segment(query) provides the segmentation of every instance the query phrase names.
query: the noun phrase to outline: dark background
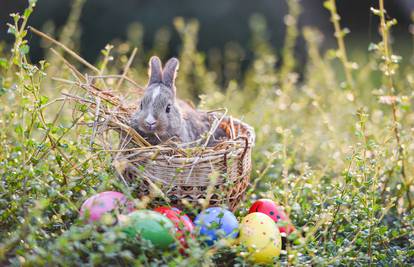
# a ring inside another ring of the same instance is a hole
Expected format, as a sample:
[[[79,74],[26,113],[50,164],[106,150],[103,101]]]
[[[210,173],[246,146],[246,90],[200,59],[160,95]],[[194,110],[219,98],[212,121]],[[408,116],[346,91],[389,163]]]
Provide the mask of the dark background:
[[[239,42],[244,48],[248,46],[250,35],[248,21],[252,14],[258,13],[264,15],[268,24],[268,31],[272,42],[278,50],[283,44],[284,28],[283,19],[287,11],[287,6],[284,0],[178,0],[87,0],[83,8],[80,21],[81,31],[81,43],[80,54],[88,60],[94,61],[102,48],[115,39],[125,39],[128,25],[134,22],[140,22],[145,28],[143,49],[150,49],[153,45],[154,33],[163,26],[167,26],[171,29],[172,35],[170,54],[177,54],[180,44],[177,33],[173,30],[172,22],[174,17],[196,18],[200,23],[198,48],[206,52],[213,48],[222,49],[225,44],[231,41]],[[350,29],[354,39],[358,40],[365,50],[370,41],[376,41],[378,37],[377,30],[378,20],[376,16],[371,15],[370,6],[377,7],[377,1],[363,0],[337,0],[337,6],[342,18],[342,26]],[[66,22],[72,1],[68,0],[39,0],[35,11],[30,20],[29,24],[41,29],[47,21],[52,21],[58,30]],[[333,29],[329,20],[329,12],[323,8],[323,0],[302,0],[303,11],[300,20],[300,25],[312,25],[318,27],[325,35],[325,47],[333,44]],[[411,21],[411,13],[414,9],[414,0],[386,0],[386,8],[390,17],[397,18],[399,24],[393,30],[393,34],[409,40],[408,28]],[[5,22],[10,22],[9,13],[22,11],[27,4],[26,0],[0,0],[0,40],[11,41],[11,36],[6,34],[7,27]],[[37,61],[42,57],[43,53],[37,37],[30,35],[32,60]],[[298,50],[303,46],[303,42],[299,41]]]

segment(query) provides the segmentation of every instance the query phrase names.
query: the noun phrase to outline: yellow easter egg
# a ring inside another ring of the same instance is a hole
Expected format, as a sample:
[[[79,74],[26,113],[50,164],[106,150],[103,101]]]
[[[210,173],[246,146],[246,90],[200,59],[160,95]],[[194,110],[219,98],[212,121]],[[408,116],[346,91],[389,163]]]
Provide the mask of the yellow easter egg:
[[[263,213],[255,212],[247,215],[242,221],[240,225],[240,232],[239,239],[240,243],[247,247],[248,250],[251,254],[251,259],[257,263],[272,263],[274,258],[280,255],[281,247],[281,236],[278,228],[274,221],[270,217]]]

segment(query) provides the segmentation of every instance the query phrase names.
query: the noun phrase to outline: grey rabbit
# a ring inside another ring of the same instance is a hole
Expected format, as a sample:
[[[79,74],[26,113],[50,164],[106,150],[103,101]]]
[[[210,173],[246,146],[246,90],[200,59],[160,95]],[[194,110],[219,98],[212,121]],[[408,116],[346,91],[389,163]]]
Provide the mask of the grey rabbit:
[[[197,140],[205,133],[209,131],[210,125],[207,113],[196,110],[186,102],[177,98],[176,93],[175,81],[179,65],[179,60],[175,58],[170,58],[163,68],[160,59],[156,56],[152,56],[149,62],[149,80],[137,111],[132,115],[131,122],[131,126],[147,140],[151,145],[156,145],[169,140],[179,141],[185,143]],[[225,136],[224,130],[218,130],[219,135],[215,134],[212,139]]]

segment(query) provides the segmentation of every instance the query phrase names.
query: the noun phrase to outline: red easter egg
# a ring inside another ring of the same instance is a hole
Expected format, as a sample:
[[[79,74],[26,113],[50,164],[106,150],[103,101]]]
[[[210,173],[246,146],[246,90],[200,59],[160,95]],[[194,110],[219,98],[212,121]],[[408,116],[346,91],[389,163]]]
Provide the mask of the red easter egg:
[[[277,205],[275,202],[269,199],[260,199],[255,202],[254,203],[249,210],[249,213],[258,212],[264,213],[274,220],[277,224],[278,221],[289,223],[285,226],[280,226],[279,229],[281,233],[285,233],[288,234],[292,233],[295,229],[293,225],[292,225],[288,216],[285,212],[282,206]]]
[[[153,210],[162,214],[171,220],[174,224],[176,228],[176,237],[184,248],[188,248],[185,237],[188,236],[193,237],[194,227],[194,225],[190,218],[180,210],[174,207],[167,207],[163,206],[165,207],[159,207]]]

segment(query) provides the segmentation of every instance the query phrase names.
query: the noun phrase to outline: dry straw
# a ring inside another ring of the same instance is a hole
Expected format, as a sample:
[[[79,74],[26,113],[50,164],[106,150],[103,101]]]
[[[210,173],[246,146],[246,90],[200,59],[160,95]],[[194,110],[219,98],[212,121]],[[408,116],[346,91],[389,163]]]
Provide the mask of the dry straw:
[[[140,92],[144,91],[134,81],[126,76],[135,54],[133,53],[124,70],[122,75],[107,75],[91,76],[83,75],[61,55],[52,50],[64,63],[71,71],[76,80],[72,81],[59,78],[55,80],[77,86],[85,91],[83,95],[63,94],[69,99],[86,106],[93,119],[93,123],[88,124],[93,128],[91,139],[91,144],[98,144],[102,150],[111,152],[113,164],[121,180],[127,185],[138,184],[134,189],[138,197],[149,196],[159,196],[171,204],[180,207],[187,205],[204,208],[208,206],[224,205],[233,210],[238,206],[249,184],[251,169],[251,152],[255,140],[255,136],[253,128],[239,120],[227,115],[226,112],[209,112],[210,123],[211,127],[209,132],[201,139],[189,144],[178,143],[171,140],[160,145],[152,146],[129,125],[129,120],[136,107],[127,103],[113,91],[105,87],[107,79],[117,79],[116,88],[119,88],[125,80]],[[67,47],[38,30],[31,27],[31,31],[59,46],[78,61],[96,73],[96,68]],[[214,147],[206,146],[218,126],[224,129],[228,139],[219,141]]]

